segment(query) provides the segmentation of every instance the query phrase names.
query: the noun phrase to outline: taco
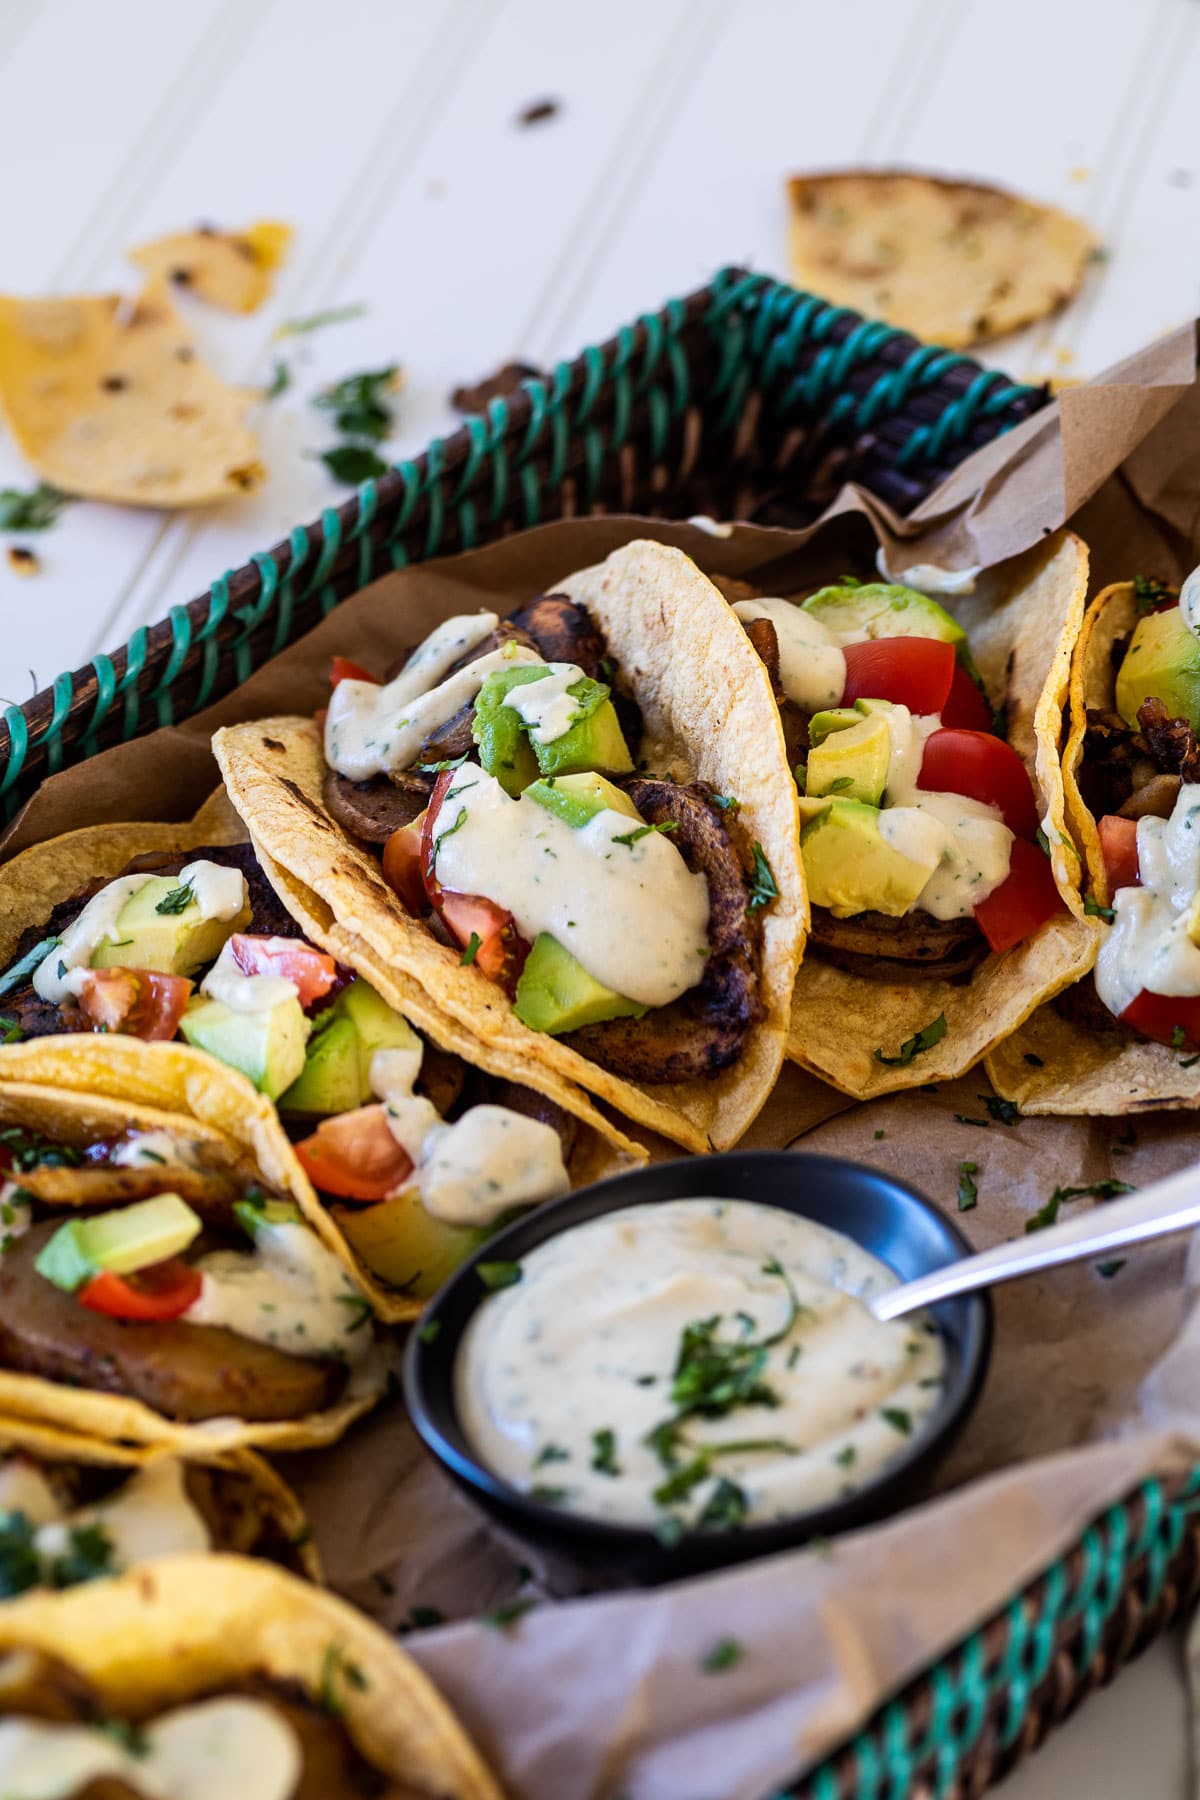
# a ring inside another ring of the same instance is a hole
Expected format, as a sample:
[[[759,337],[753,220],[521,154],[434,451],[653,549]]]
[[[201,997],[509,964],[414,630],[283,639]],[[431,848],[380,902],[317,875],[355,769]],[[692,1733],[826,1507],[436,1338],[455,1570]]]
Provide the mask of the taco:
[[[58,1794],[65,1800],[179,1800],[411,1800],[502,1800],[500,1791],[446,1705],[414,1662],[377,1627],[341,1601],[276,1569],[241,1557],[175,1557],[62,1594],[29,1594],[0,1609],[0,1791],[9,1796]]]
[[[0,870],[0,945],[11,958],[0,1015],[19,1055],[0,1050],[0,1076],[60,1086],[176,1111],[220,1107],[224,1086],[209,1057],[238,1070],[277,1106],[296,1147],[292,1155],[264,1098],[248,1111],[306,1216],[337,1255],[355,1254],[359,1282],[383,1319],[409,1319],[463,1256],[515,1209],[539,1203],[613,1172],[646,1154],[595,1107],[583,1090],[505,1051],[485,1045],[430,1003],[416,980],[392,969],[341,929],[321,901],[245,843],[220,840],[245,828],[232,812],[210,802],[188,826],[92,826],[31,848]],[[245,1110],[240,1083],[229,1111]]]
[[[731,605],[771,676],[799,789],[803,872],[812,913],[809,940],[793,998],[788,1056],[833,1085],[859,1099],[959,1075],[1016,1028],[1041,1002],[1085,973],[1095,953],[1095,932],[1079,894],[1079,861],[1067,830],[1058,743],[1072,647],[1082,616],[1087,575],[1086,547],[1070,533],[1061,535],[956,601],[953,613],[929,595],[901,585],[847,580],[803,596],[732,599]]]
[[[226,1129],[140,1104],[126,1094],[112,1098],[21,1079],[36,1044],[4,1051],[0,1084],[0,1416],[32,1419],[96,1438],[194,1451],[265,1445],[286,1449],[332,1442],[381,1397],[388,1379],[388,1349],[343,1248],[309,1224],[289,1186],[290,1162],[266,1129],[269,1107],[241,1078],[211,1063],[213,1106]],[[86,1056],[94,1040],[59,1039],[57,1057]]]
[[[37,1587],[58,1589],[115,1574],[162,1556],[212,1551],[261,1557],[320,1581],[321,1567],[304,1513],[294,1494],[267,1463],[251,1451],[232,1451],[198,1461],[125,1444],[102,1444],[69,1431],[32,1421],[0,1420],[0,1601]]]
[[[988,1057],[988,1072],[997,1090],[1028,1112],[1103,1115],[1200,1105],[1200,772],[1200,615],[1189,602],[1196,590],[1186,583],[1182,593],[1143,578],[1104,589],[1089,609],[1072,664],[1070,728],[1063,762],[1069,818],[1084,855],[1091,909],[1101,936],[1094,971],[1036,1013],[1022,1030]]]
[[[769,681],[718,593],[681,552],[637,541],[502,619],[488,611],[446,619],[380,681],[335,658],[335,687],[323,728],[304,718],[276,718],[218,731],[213,744],[231,798],[266,857],[317,898],[341,927],[486,1047],[583,1089],[631,1119],[695,1150],[726,1146],[742,1134],[767,1098],[782,1060],[791,987],[803,940],[795,804]]]

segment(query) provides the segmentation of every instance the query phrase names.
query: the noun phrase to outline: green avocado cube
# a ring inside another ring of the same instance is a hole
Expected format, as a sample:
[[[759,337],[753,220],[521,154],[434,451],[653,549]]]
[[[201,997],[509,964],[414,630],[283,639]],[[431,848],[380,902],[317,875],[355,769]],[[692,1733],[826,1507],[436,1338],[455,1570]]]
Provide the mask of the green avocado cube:
[[[811,746],[815,747],[819,745],[832,733],[852,727],[860,722],[862,715],[853,706],[820,710],[811,717],[809,724],[809,741]]]
[[[291,1202],[247,1198],[234,1202],[233,1211],[237,1221],[253,1240],[263,1229],[274,1226],[302,1224],[302,1216],[298,1207]]]
[[[840,637],[876,639],[893,636],[926,637],[965,646],[965,630],[936,600],[918,591],[899,584],[871,583],[850,587],[838,585],[824,587],[804,601],[802,606]]]
[[[1138,708],[1151,696],[1160,699],[1171,717],[1184,718],[1193,730],[1200,730],[1200,640],[1187,626],[1177,606],[1147,615],[1138,621],[1116,679],[1115,696],[1117,710],[1130,726],[1136,727]]]
[[[530,740],[540,771],[547,776],[560,776],[575,772],[602,770],[618,774],[631,772],[634,765],[607,687],[586,677],[567,690],[580,705],[581,714],[565,733],[545,744]]]
[[[116,920],[115,941],[102,943],[92,954],[91,967],[101,968],[118,966],[178,975],[190,975],[215,960],[229,937],[249,924],[251,913],[248,901],[238,915],[231,920],[205,919],[195,899],[176,909],[184,885],[174,876],[153,876],[126,900]],[[166,902],[168,911],[158,910]]]
[[[508,669],[491,671],[485,679],[475,702],[472,736],[479,750],[481,767],[498,781],[511,798],[517,798],[538,774],[538,764],[519,714],[503,702],[513,688],[549,676],[547,665],[519,663]]]
[[[525,797],[536,802],[575,829],[581,829],[599,812],[610,809],[634,820],[641,820],[636,807],[627,795],[601,775],[594,772],[583,772],[534,781],[526,791]]]
[[[390,1006],[370,984],[361,978],[356,978],[340,995],[336,1004],[338,1012],[353,1024],[358,1037],[361,1084],[366,1097],[370,1098],[369,1077],[370,1061],[375,1051],[381,1049],[422,1050],[421,1040],[406,1018]]]
[[[854,725],[831,734],[820,744],[810,750],[807,765],[806,793],[810,796],[840,795],[877,807],[880,803],[886,786],[890,760],[890,734],[886,718],[879,716],[865,718],[858,716]]]
[[[278,1103],[281,1113],[325,1116],[351,1111],[364,1104],[368,1097],[362,1081],[359,1035],[350,1018],[335,1016],[323,1029],[313,1035],[308,1045],[303,1066],[298,1076],[280,1095]]]
[[[333,1218],[357,1258],[375,1278],[413,1298],[424,1299],[434,1295],[456,1267],[499,1226],[486,1230],[458,1227],[439,1221],[427,1211],[415,1189],[407,1189],[392,1197],[361,1208],[333,1207]]]
[[[618,1017],[641,1017],[648,1008],[617,993],[595,980],[559,942],[544,932],[536,938],[517,985],[514,1010],[518,1018],[531,1030],[557,1035]]]
[[[67,1220],[46,1243],[34,1261],[38,1272],[64,1291],[73,1292],[102,1272],[126,1275],[183,1253],[201,1231],[203,1222],[179,1195],[167,1192],[113,1211]]]
[[[906,856],[886,842],[879,829],[879,809],[854,799],[835,798],[801,830],[801,850],[810,901],[831,911],[835,917],[849,917],[865,911],[875,911],[900,918],[915,904],[935,865],[921,864]]]
[[[245,1074],[254,1086],[273,1100],[283,1093],[302,1072],[310,1026],[296,997],[292,995],[273,1006],[252,1012],[240,1012],[215,999],[198,995],[189,1001],[179,1028],[185,1041]]]

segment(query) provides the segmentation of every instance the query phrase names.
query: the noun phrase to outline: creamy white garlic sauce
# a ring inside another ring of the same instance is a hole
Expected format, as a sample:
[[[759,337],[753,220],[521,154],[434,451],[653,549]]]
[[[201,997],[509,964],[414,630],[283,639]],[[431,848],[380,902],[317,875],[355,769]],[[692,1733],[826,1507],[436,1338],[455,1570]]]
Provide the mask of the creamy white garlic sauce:
[[[33,976],[33,987],[41,998],[56,1005],[81,992],[94,954],[102,945],[119,943],[122,935],[118,920],[126,901],[157,877],[150,872],[116,878],[94,895],[39,964]],[[188,886],[204,920],[232,920],[247,904],[248,889],[242,872],[201,858],[180,869],[176,885]]]
[[[577,830],[530,798],[510,799],[498,781],[471,762],[456,770],[436,820],[434,861],[437,878],[448,891],[484,896],[513,914],[519,933],[531,943],[543,931],[554,937],[597,981],[637,1003],[655,1007],[667,1005],[700,981],[708,954],[709,891],[703,875],[691,872],[667,833],[644,831],[628,815],[604,808]]]
[[[503,704],[517,713],[535,743],[546,745],[563,736],[581,716],[578,700],[569,693],[570,688],[586,678],[583,670],[573,663],[547,663],[548,675],[516,686],[506,695]]]
[[[1000,809],[957,794],[925,790],[917,786],[926,740],[942,726],[939,715],[913,715],[907,707],[896,704],[886,715],[891,740],[891,757],[879,828],[885,842],[931,873],[915,905],[940,921],[966,916],[1008,877],[1013,834],[1003,821]]]
[[[369,1070],[371,1089],[384,1101],[389,1128],[415,1165],[404,1186],[414,1186],[423,1206],[432,1216],[450,1225],[483,1228],[513,1208],[538,1204],[569,1192],[570,1184],[557,1131],[542,1122],[492,1104],[471,1107],[452,1123],[444,1121],[428,1099],[411,1092],[421,1063],[408,1050],[376,1050]]]
[[[733,535],[733,524],[725,521],[717,521],[711,515],[689,515],[687,523],[713,537],[727,539]]]
[[[839,706],[846,684],[846,668],[841,639],[819,619],[789,599],[768,597],[733,601],[733,611],[744,623],[765,618],[774,626],[779,648],[779,679],[789,701],[808,713]]]
[[[110,1159],[111,1164],[118,1167],[142,1167],[152,1165],[169,1165],[194,1169],[201,1166],[195,1144],[166,1129],[156,1128],[133,1133],[114,1147]]]
[[[1200,946],[1189,933],[1200,939],[1200,784],[1181,785],[1170,819],[1143,817],[1137,821],[1138,866],[1141,885],[1119,889],[1111,900],[1115,916],[1102,942],[1095,967],[1095,984],[1102,1003],[1118,1017],[1143,989],[1158,994],[1183,997],[1200,996]]]
[[[70,1510],[63,1507],[42,1471],[25,1457],[15,1456],[0,1466],[0,1520],[19,1512],[34,1529],[34,1548],[47,1567],[71,1550],[73,1533],[99,1526],[109,1546],[103,1572],[109,1576],[159,1556],[204,1552],[212,1548],[211,1537],[203,1517],[187,1493],[184,1464],[173,1458],[161,1458],[133,1471],[117,1489],[99,1501]]]
[[[493,612],[455,616],[439,625],[422,643],[402,671],[387,685],[349,679],[339,682],[331,695],[324,732],[325,757],[331,768],[355,781],[412,765],[429,734],[474,700],[488,673],[520,663],[540,663],[543,659],[534,651],[513,641],[481,656],[451,676],[446,672],[497,628],[500,618]]]
[[[982,565],[973,565],[961,570],[952,570],[933,563],[917,563],[893,575],[888,571],[885,549],[880,545],[876,558],[876,567],[885,583],[905,586],[928,595],[966,596],[974,592],[978,578],[982,571]]]
[[[756,1523],[793,1516],[859,1488],[908,1444],[939,1399],[946,1378],[942,1341],[925,1315],[881,1324],[867,1309],[865,1297],[895,1284],[893,1272],[846,1236],[785,1212],[749,1201],[697,1198],[630,1207],[589,1221],[542,1243],[522,1260],[520,1281],[485,1300],[465,1332],[455,1367],[456,1405],[467,1437],[482,1460],[506,1480],[581,1515],[646,1526],[674,1517],[693,1527],[712,1504],[734,1484],[742,1522]],[[770,1393],[756,1404],[738,1404],[716,1417],[686,1414],[673,1385],[685,1332],[699,1328],[721,1345],[768,1345],[756,1378]],[[700,1459],[696,1479],[679,1478]]]
[[[223,1004],[237,1013],[251,1014],[267,1011],[290,1000],[299,1002],[299,989],[293,981],[279,974],[246,974],[236,962],[232,940],[228,940],[201,982],[200,993]]]
[[[194,1265],[204,1278],[200,1295],[182,1316],[190,1322],[224,1327],[240,1335],[300,1357],[333,1358],[354,1364],[367,1358],[373,1347],[370,1308],[356,1282],[309,1226],[295,1222],[270,1223],[264,1219],[256,1226],[254,1251],[218,1250],[200,1257]]]
[[[1181,587],[1178,604],[1180,613],[1186,626],[1200,638],[1200,567],[1191,571],[1185,579]]]
[[[64,1800],[106,1777],[122,1780],[149,1800],[231,1800],[235,1796],[253,1796],[253,1800],[291,1800],[303,1769],[303,1756],[297,1733],[286,1717],[260,1701],[232,1695],[209,1699],[168,1712],[141,1728],[136,1750],[97,1727],[14,1718],[0,1720],[0,1792],[6,1800]]]

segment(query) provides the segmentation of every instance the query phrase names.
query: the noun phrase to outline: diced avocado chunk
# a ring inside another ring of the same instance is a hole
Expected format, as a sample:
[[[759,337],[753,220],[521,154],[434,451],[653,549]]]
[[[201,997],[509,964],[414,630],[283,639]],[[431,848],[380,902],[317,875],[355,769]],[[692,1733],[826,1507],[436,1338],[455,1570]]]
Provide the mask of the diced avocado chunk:
[[[91,966],[98,968],[119,966],[179,975],[190,975],[217,958],[227,939],[249,923],[251,915],[249,902],[233,920],[204,919],[197,901],[191,899],[179,910],[157,911],[169,897],[178,896],[182,885],[176,876],[154,876],[127,898],[118,915],[115,930],[115,941],[101,944],[91,956]]]
[[[251,1238],[255,1238],[262,1229],[273,1226],[302,1224],[302,1216],[297,1206],[288,1201],[245,1198],[234,1203],[233,1209],[236,1219]]]
[[[828,809],[832,802],[832,796],[827,796],[814,797],[801,794],[798,798],[798,808],[801,827]]]
[[[488,1231],[447,1225],[431,1216],[413,1188],[378,1203],[360,1208],[334,1207],[332,1216],[355,1254],[375,1278],[415,1298],[428,1298],[436,1292],[457,1266],[487,1238]]]
[[[802,828],[800,843],[811,903],[828,908],[837,918],[872,910],[899,918],[916,902],[932,870],[907,857],[886,842],[879,831],[879,809],[852,799],[834,798],[818,816]]]
[[[896,703],[885,699],[867,697],[858,699],[855,703],[855,712],[861,717],[865,716],[886,715],[896,710]]]
[[[569,690],[573,697],[580,698],[580,705],[592,707],[560,736],[545,744],[530,739],[539,768],[544,775],[559,776],[574,772],[601,770],[617,773],[629,773],[634,765],[607,688],[586,678]],[[599,691],[600,697],[597,701],[592,694],[578,695],[585,685],[590,689]]]
[[[1117,709],[1128,724],[1136,727],[1138,709],[1150,696],[1161,700],[1169,716],[1184,718],[1194,731],[1200,729],[1200,641],[1185,623],[1177,606],[1164,611],[1149,614],[1138,621],[1116,679],[1115,694]]]
[[[34,1262],[39,1273],[58,1287],[72,1293],[102,1272],[125,1275],[183,1253],[201,1231],[203,1222],[178,1194],[164,1193],[126,1207],[86,1217],[76,1216],[64,1223],[45,1244]]]
[[[310,1026],[296,997],[292,995],[273,1006],[252,1012],[241,1012],[216,999],[200,996],[189,1001],[179,1028],[185,1041],[244,1073],[258,1090],[275,1100],[302,1072]]]
[[[553,1035],[568,1032],[590,1024],[621,1017],[641,1017],[648,1008],[618,994],[594,979],[562,945],[550,935],[542,932],[535,941],[518,982],[514,1006],[515,1014],[529,1029]]]
[[[640,817],[634,804],[626,794],[598,773],[584,772],[535,781],[526,791],[526,798],[535,801],[560,818],[574,829],[581,829],[590,819],[603,810],[612,810],[638,821]]]
[[[809,723],[809,740],[811,746],[818,746],[832,733],[846,729],[860,723],[862,716],[853,706],[820,710],[812,716]]]
[[[918,591],[898,584],[870,583],[851,587],[835,585],[823,588],[803,602],[803,607],[834,632],[842,636],[874,639],[895,636],[926,637],[965,646],[965,631],[937,601]]]
[[[808,757],[806,791],[809,796],[840,795],[878,807],[886,787],[890,758],[890,733],[885,717],[857,717],[857,722],[846,729],[833,732],[820,744],[811,749]]]
[[[281,1113],[327,1116],[352,1110],[371,1100],[370,1063],[375,1050],[397,1048],[420,1052],[422,1043],[406,1019],[396,1011],[365,981],[357,977],[337,998],[332,1009],[333,1016],[308,1042],[304,1066],[296,1079],[281,1095],[278,1102]]]
[[[503,702],[513,688],[549,676],[547,665],[522,663],[507,669],[492,671],[485,679],[476,699],[472,732],[484,770],[497,779],[510,797],[517,798],[538,774],[538,765],[519,714]]]
[[[334,1017],[325,1028],[313,1035],[308,1044],[304,1064],[298,1076],[280,1096],[278,1103],[281,1112],[311,1115],[332,1115],[353,1110],[364,1103],[359,1037],[353,1022],[345,1017]]]

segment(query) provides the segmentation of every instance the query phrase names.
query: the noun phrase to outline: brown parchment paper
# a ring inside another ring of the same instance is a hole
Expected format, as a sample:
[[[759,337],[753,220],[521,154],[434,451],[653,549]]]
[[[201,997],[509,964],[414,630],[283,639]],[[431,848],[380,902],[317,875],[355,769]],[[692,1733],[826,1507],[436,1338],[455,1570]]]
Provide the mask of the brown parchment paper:
[[[835,1543],[660,1591],[549,1599],[534,1554],[493,1535],[422,1454],[398,1406],[380,1411],[335,1449],[287,1459],[287,1473],[308,1506],[333,1583],[396,1629],[440,1612],[452,1622],[405,1637],[514,1794],[532,1800],[757,1800],[835,1746],[892,1693],[1063,1551],[1096,1514],[1146,1476],[1200,1457],[1200,1314],[1192,1310],[1200,1257],[1179,1241],[1141,1250],[1108,1278],[1087,1265],[999,1292],[994,1366],[978,1410],[924,1506]],[[1200,404],[1191,327],[1060,402],[962,467],[911,521],[897,522],[871,499],[848,489],[823,523],[804,535],[743,526],[721,539],[682,525],[611,519],[561,522],[453,560],[385,577],[200,718],[51,778],[7,835],[11,850],[87,821],[190,817],[215,781],[207,738],[218,723],[321,705],[332,650],[377,667],[454,609],[515,603],[638,534],[683,546],[710,572],[781,590],[871,567],[882,544],[893,572],[920,560],[962,565],[1014,556],[1066,521],[1091,542],[1095,585],[1134,571],[1174,578],[1200,559]],[[1183,1114],[1138,1119],[1132,1140],[1125,1121],[990,1119],[983,1075],[859,1106],[790,1068],[746,1141],[848,1154],[906,1176],[957,1216],[978,1247],[1016,1235],[1057,1186],[1115,1179],[1141,1185],[1195,1158],[1195,1121]],[[480,1622],[477,1614],[519,1592],[545,1601],[503,1631]],[[732,1636],[743,1654],[724,1674],[703,1673],[705,1653]],[[957,1213],[960,1163],[975,1163],[976,1206]]]

